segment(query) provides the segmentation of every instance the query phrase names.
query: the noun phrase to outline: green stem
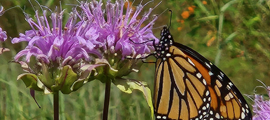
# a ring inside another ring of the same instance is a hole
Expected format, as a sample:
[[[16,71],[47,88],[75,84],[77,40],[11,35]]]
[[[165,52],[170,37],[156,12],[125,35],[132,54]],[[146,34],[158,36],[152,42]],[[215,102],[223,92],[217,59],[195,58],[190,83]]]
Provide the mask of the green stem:
[[[108,110],[109,106],[110,94],[111,84],[111,80],[109,80],[106,82],[105,95],[104,105],[103,114],[103,120],[107,120],[108,118]]]
[[[59,120],[59,91],[56,92],[54,92],[53,97],[54,113],[54,120]]]

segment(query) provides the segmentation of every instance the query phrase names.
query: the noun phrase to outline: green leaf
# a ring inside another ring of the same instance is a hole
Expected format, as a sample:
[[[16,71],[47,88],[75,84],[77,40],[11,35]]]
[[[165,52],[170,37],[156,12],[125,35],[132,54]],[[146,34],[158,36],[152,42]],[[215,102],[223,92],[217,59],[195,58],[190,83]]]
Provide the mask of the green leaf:
[[[56,79],[56,84],[57,82],[56,86],[52,86],[52,90],[54,88],[56,88],[60,87],[61,92],[64,94],[68,94],[72,92],[71,87],[72,85],[78,78],[77,74],[72,70],[71,66],[67,65],[68,66],[64,66],[61,72],[61,73],[60,77]]]
[[[152,118],[153,118],[154,112],[152,101],[151,92],[150,88],[149,88],[145,82],[138,81],[133,79],[126,79],[120,78],[122,79],[117,79],[112,82],[122,91],[126,93],[131,94],[134,89],[137,90],[141,91],[143,93],[144,97],[145,98],[147,102],[149,107],[150,107],[151,113]]]
[[[75,91],[79,89],[81,87],[86,83],[88,82],[84,80],[77,80],[79,81],[75,81],[72,85],[70,89],[71,91]]]
[[[87,82],[91,81],[91,80],[95,79],[94,75],[99,73],[96,72],[96,68],[100,66],[104,66],[106,64],[86,64],[88,65],[84,65],[80,70],[82,71],[80,77],[79,78],[79,82],[81,80],[88,79]],[[90,75],[93,75],[91,78]]]
[[[27,88],[31,88],[31,89],[39,91],[43,91],[44,90],[40,88],[37,84],[37,82],[39,79],[35,74],[27,73],[22,73],[24,74],[20,74],[17,78],[17,80],[21,80],[19,79],[23,80],[23,81]]]

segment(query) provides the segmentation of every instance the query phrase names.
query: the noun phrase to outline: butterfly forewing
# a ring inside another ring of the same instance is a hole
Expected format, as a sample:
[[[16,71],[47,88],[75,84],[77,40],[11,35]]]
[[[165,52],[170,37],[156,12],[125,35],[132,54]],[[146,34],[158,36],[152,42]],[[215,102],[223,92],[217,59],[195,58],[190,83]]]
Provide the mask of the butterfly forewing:
[[[209,115],[209,117],[212,117],[222,119],[220,118],[229,119],[241,119],[250,120],[252,117],[250,109],[241,93],[225,74],[218,68],[205,58],[195,51],[188,47],[180,44],[179,43],[175,43],[178,47],[181,50],[192,60],[195,65],[199,69],[200,73],[204,73],[203,75],[207,82],[207,83],[210,93],[211,99],[212,97],[211,104],[211,109],[210,113],[214,113]]]
[[[196,119],[235,119],[250,120],[252,116],[251,115],[250,110],[245,100],[239,91],[222,71],[198,53],[184,45],[178,43],[174,43],[173,39],[166,27],[164,27],[161,33],[161,38],[159,44],[155,45],[156,54],[155,55],[157,59],[156,64],[154,100],[154,104],[156,119],[168,120],[171,119],[189,120]]]

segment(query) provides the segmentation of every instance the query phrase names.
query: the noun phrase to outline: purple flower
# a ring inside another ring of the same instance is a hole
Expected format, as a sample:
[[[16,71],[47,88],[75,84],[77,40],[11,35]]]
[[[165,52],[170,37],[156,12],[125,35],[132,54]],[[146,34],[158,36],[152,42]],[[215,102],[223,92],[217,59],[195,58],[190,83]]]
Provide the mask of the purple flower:
[[[149,11],[142,15],[141,12],[145,5],[138,5],[135,11],[133,11],[132,6],[127,1],[122,0],[118,0],[114,3],[108,0],[105,6],[105,10],[102,9],[103,5],[102,0],[98,1],[94,0],[92,2],[86,3],[82,2],[80,7],[85,15],[80,17],[85,17],[87,21],[90,21],[90,24],[87,24],[89,29],[85,31],[85,35],[83,37],[87,40],[94,41],[96,48],[101,48],[102,51],[107,54],[115,53],[120,54],[120,56],[124,58],[128,56],[134,56],[148,54],[154,49],[152,44],[154,43],[149,40],[159,41],[152,33],[152,29],[154,22],[157,18],[156,15],[148,24],[144,21],[148,20],[153,9],[150,7]],[[127,3],[128,5],[126,9],[124,7],[126,1]],[[141,15],[141,19],[139,19],[140,14]]]
[[[252,97],[252,99],[254,102],[253,109],[253,113],[255,113],[254,117],[253,115],[253,120],[266,120],[270,119],[270,99],[269,101],[270,93],[270,86],[266,86],[262,81],[258,80],[260,82],[264,85],[263,89],[264,88],[267,90],[268,94],[268,99],[264,99],[264,96],[266,95],[261,95],[255,94],[253,99]]]
[[[104,64],[96,65],[91,63],[96,58],[90,57],[90,54],[96,57],[101,57],[101,53],[95,49],[95,45],[90,40],[85,40],[82,36],[83,31],[85,31],[86,22],[84,21],[77,20],[77,14],[73,12],[69,13],[69,17],[70,16],[63,27],[63,18],[64,10],[59,13],[51,13],[49,20],[46,16],[48,11],[44,10],[42,15],[39,15],[37,10],[35,16],[36,21],[26,15],[26,21],[28,22],[32,29],[26,31],[23,35],[22,32],[18,38],[13,38],[12,41],[13,44],[21,42],[28,42],[26,48],[19,52],[14,58],[17,63],[21,64],[21,66],[26,73],[24,73],[18,76],[18,79],[22,79],[26,86],[34,90],[43,91],[47,94],[48,93],[59,91],[66,94],[76,90],[88,81],[88,77],[92,70],[99,66],[101,66]]]
[[[152,30],[154,22],[157,18],[155,15],[151,20],[150,18],[150,14],[154,8],[149,8],[148,12],[144,14],[141,13],[143,9],[148,3],[144,4],[145,5],[139,4],[135,10],[129,2],[122,0],[116,0],[114,3],[109,0],[107,1],[105,6],[103,6],[102,0],[98,1],[94,0],[88,3],[86,2],[81,2],[79,8],[81,9],[81,13],[79,17],[87,23],[82,37],[87,41],[91,41],[95,45],[95,49],[99,50],[102,54],[102,58],[101,63],[105,64],[109,66],[110,69],[107,69],[108,67],[104,67],[104,69],[99,71],[107,71],[98,75],[102,76],[106,73],[116,78],[120,78],[127,75],[131,72],[137,72],[141,64],[141,60],[136,59],[134,58],[139,56],[142,57],[146,56],[151,53],[152,50],[154,50],[153,41],[158,42],[158,39],[153,35]],[[135,59],[127,59],[127,57],[131,57]],[[127,2],[127,8],[124,7]],[[97,79],[102,79],[104,78],[99,78],[97,75]]]
[[[0,26],[0,28],[0,42],[3,42],[7,39],[7,35],[5,30],[4,32]],[[1,48],[0,46],[0,55],[4,52],[10,51],[10,50],[6,48]],[[1,9],[2,6],[0,6],[0,10]],[[1,12],[2,11],[0,11],[0,12]]]
[[[132,57],[145,56],[151,53],[151,50],[154,50],[153,41],[158,42],[158,39],[152,34],[152,28],[157,16],[154,16],[152,20],[148,20],[153,9],[151,8],[144,14],[140,14],[145,5],[138,5],[134,12],[130,3],[126,9],[124,6],[126,1],[122,0],[118,0],[114,3],[108,0],[104,8],[102,0],[98,1],[94,0],[89,3],[85,2],[81,2],[78,8],[73,10],[69,15],[70,16],[63,27],[63,17],[64,11],[57,13],[51,13],[49,20],[46,16],[48,12],[44,10],[42,15],[39,15],[37,10],[35,16],[35,20],[27,16],[26,19],[32,29],[26,31],[17,38],[12,39],[12,43],[27,42],[26,48],[19,52],[14,58],[16,62],[20,63],[23,69],[28,74],[22,74],[17,78],[23,80],[27,87],[37,90],[41,90],[47,93],[61,90],[64,93],[69,93],[77,89],[85,83],[94,79],[98,79],[104,82],[107,80],[113,80],[127,75],[131,72],[137,72],[142,62],[140,59],[127,59],[127,57]],[[28,63],[34,63],[35,65],[30,64]],[[138,18],[142,15],[141,19]]]
[[[35,14],[36,22],[33,19],[26,16],[27,21],[32,28],[32,30],[25,31],[25,34],[20,33],[20,37],[12,39],[13,44],[25,41],[29,42],[25,49],[19,52],[15,57],[15,61],[20,61],[19,59],[25,55],[25,59],[29,64],[31,56],[34,56],[39,62],[43,62],[47,64],[52,63],[58,62],[62,62],[68,60],[77,61],[83,59],[89,61],[90,59],[88,53],[92,52],[97,53],[94,49],[95,45],[81,37],[81,33],[80,29],[83,29],[84,25],[84,22],[77,23],[77,17],[74,13],[70,12],[70,17],[64,27],[63,24],[63,16],[64,10],[59,13],[52,13],[50,16],[51,20],[48,20],[46,16],[47,11],[43,10],[43,15],[39,16],[38,11],[36,11],[36,16]]]
[[[6,40],[7,38],[6,32],[5,30],[4,32],[0,26],[0,41],[2,41],[2,42]]]
[[[270,100],[268,99],[269,100],[264,100],[263,96],[261,95],[255,95],[253,108],[253,112],[256,114],[253,116],[253,120],[266,120],[270,119]]]

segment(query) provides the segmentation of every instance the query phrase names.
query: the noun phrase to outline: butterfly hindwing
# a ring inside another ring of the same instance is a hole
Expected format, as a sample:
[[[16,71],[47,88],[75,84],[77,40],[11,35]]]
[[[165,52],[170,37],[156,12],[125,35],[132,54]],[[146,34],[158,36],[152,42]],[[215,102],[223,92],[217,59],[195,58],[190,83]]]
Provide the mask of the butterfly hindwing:
[[[212,99],[211,102],[211,107],[210,116],[215,117],[227,119],[251,119],[252,116],[249,107],[246,102],[244,98],[236,87],[226,75],[217,67],[205,58],[195,51],[188,47],[178,43],[175,43],[175,45],[196,62],[194,62],[199,68],[203,68],[207,69],[208,73],[208,76],[205,72],[205,76],[210,77],[210,79],[206,80],[210,91],[210,95]]]
[[[218,68],[205,58],[195,51],[188,47],[178,43],[175,43],[168,29],[164,27],[161,33],[161,38],[159,43],[155,47],[156,66],[154,98],[154,104],[156,119],[160,119],[164,120],[171,119],[190,120],[194,119],[235,119],[250,120],[252,116],[249,108],[244,98],[239,91],[225,74]]]

